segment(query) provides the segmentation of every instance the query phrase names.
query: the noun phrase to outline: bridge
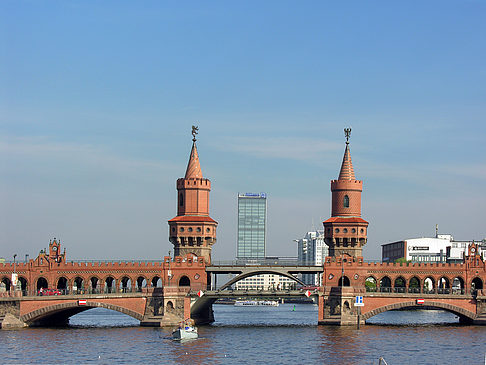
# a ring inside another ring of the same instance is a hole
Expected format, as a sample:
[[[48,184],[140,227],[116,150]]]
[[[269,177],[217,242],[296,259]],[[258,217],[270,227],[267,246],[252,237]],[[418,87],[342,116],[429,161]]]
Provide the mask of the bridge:
[[[486,295],[483,289],[486,278],[486,264],[479,253],[479,247],[474,242],[466,249],[464,262],[460,264],[367,263],[363,261],[362,250],[367,241],[368,222],[361,218],[361,203],[362,181],[355,179],[349,148],[350,129],[346,129],[346,147],[338,180],[331,180],[332,204],[331,217],[323,222],[325,243],[329,246],[329,255],[321,266],[309,266],[296,261],[288,262],[274,260],[216,263],[211,258],[212,245],[216,242],[216,230],[218,223],[209,216],[209,194],[212,183],[202,175],[196,144],[197,127],[193,127],[193,144],[185,176],[177,180],[177,216],[169,220],[169,240],[174,246],[174,257],[145,261],[71,261],[61,247],[61,242],[56,239],[50,241],[48,250],[42,250],[36,258],[23,263],[0,263],[0,324],[2,328],[10,328],[37,325],[65,324],[70,316],[93,307],[104,307],[130,315],[146,326],[173,326],[180,320],[192,317],[200,324],[214,322],[212,304],[219,298],[237,297],[281,298],[313,295],[318,301],[318,323],[322,325],[347,325],[364,324],[366,320],[385,311],[409,308],[435,308],[447,310],[458,315],[463,322],[486,324]],[[233,284],[247,277],[260,274],[278,274],[289,278],[301,285],[305,284],[296,276],[303,273],[319,275],[319,289],[309,293],[301,290],[275,291],[269,289],[243,292],[232,290]],[[217,289],[217,274],[237,275]],[[357,297],[363,297],[363,306],[353,306]]]

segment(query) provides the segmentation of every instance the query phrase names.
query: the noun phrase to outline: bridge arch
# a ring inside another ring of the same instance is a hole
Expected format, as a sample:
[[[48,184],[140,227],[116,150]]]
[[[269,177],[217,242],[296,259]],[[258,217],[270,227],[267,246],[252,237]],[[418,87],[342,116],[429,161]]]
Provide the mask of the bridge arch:
[[[473,290],[478,290],[483,289],[483,282],[480,277],[475,277],[471,282],[471,288],[475,289]]]
[[[48,283],[47,279],[41,276],[42,277],[38,277],[36,281],[37,282],[36,287],[37,285],[37,290],[48,288]]]
[[[1,282],[4,286],[6,291],[10,291],[11,289],[11,281],[8,277],[4,276],[3,278],[2,276]]]
[[[307,285],[296,277],[292,275],[287,272],[278,270],[270,270],[266,269],[268,270],[259,270],[243,272],[232,279],[219,288],[219,290],[223,290],[229,287],[235,283],[246,278],[262,274],[269,274],[280,275],[288,278],[295,281],[299,284],[303,286]]]
[[[130,316],[140,321],[143,319],[143,315],[121,306],[107,303],[91,301],[87,301],[86,305],[79,306],[78,302],[74,302],[62,303],[44,307],[25,314],[20,316],[20,320],[30,325],[49,323],[50,324],[66,324],[69,317],[79,313],[90,309],[99,307],[117,311]]]
[[[475,319],[477,315],[474,313],[458,306],[453,305],[448,303],[430,301],[427,301],[426,305],[418,304],[414,301],[403,302],[390,304],[369,311],[362,314],[362,318],[366,320],[381,313],[393,310],[406,309],[410,308],[411,309],[422,308],[420,309],[428,308],[441,309],[452,313],[458,316],[462,319],[466,319],[467,321],[471,321]]]
[[[60,290],[67,290],[68,288],[68,280],[65,276],[61,276],[56,279],[56,288]]]

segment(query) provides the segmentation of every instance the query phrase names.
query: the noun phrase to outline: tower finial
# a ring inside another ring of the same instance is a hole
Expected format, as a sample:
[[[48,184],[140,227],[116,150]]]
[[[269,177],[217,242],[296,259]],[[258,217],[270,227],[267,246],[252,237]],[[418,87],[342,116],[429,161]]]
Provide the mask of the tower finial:
[[[191,132],[193,136],[193,142],[196,142],[196,136],[198,133],[198,126],[194,126],[193,124],[192,128],[192,132]]]
[[[344,131],[346,139],[346,143],[347,145],[349,144],[349,140],[351,133],[351,128],[349,127],[350,128],[345,128]]]

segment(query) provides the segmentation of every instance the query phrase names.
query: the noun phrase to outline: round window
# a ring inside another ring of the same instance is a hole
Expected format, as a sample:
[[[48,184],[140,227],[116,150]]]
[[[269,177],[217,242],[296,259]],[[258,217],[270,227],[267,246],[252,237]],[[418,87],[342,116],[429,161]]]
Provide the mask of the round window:
[[[339,233],[340,232],[339,228],[336,228],[335,231],[337,233]]]
[[[347,233],[348,232],[347,228],[344,228],[343,231],[345,233]]]
[[[201,232],[201,228],[199,227],[197,227],[196,231],[199,232]]]
[[[180,232],[184,232],[184,228],[182,226],[180,229]]]
[[[190,226],[188,229],[189,232],[192,232],[193,230],[192,226],[191,228]]]
[[[210,232],[210,228],[206,228],[206,232],[210,233],[208,232]]]
[[[354,227],[352,230],[352,233],[356,233],[356,229]]]
[[[360,232],[363,233],[364,233],[364,229],[361,229]]]

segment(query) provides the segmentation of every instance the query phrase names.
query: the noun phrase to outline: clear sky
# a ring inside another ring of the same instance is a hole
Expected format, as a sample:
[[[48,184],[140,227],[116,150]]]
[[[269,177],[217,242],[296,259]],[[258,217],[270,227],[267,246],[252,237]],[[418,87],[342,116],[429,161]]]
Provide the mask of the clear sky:
[[[233,259],[236,249],[237,192],[266,192],[268,196],[267,255],[296,256],[295,240],[313,228],[320,228],[330,214],[330,180],[337,178],[344,150],[344,127],[352,126],[351,151],[356,177],[364,181],[363,216],[370,224],[365,259],[381,258],[381,244],[402,239],[434,235],[436,223],[441,233],[452,233],[456,239],[483,239],[486,235],[486,1],[303,1],[180,2],[174,1],[5,1],[0,2],[0,255],[10,260],[14,254],[33,257],[55,237],[60,238],[70,259],[160,258],[170,250],[167,221],[176,214],[176,179],[184,176],[191,146],[191,124],[199,125],[198,151],[204,176],[212,180],[211,216],[219,222],[218,240],[213,249],[214,259]]]

